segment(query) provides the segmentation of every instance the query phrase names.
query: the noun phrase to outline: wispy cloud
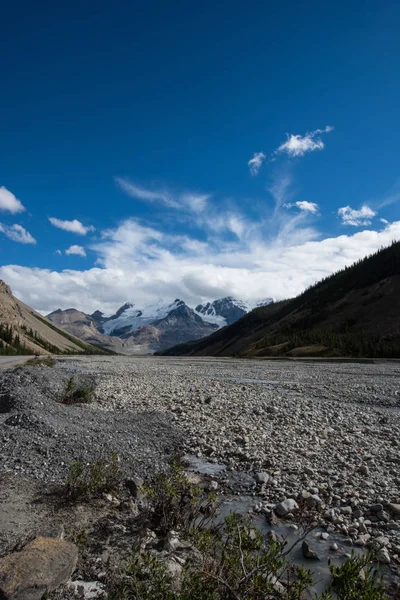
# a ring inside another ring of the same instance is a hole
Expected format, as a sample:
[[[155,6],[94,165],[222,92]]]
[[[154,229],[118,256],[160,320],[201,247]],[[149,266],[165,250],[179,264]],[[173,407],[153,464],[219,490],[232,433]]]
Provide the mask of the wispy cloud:
[[[264,152],[256,152],[253,156],[248,162],[249,169],[252,176],[256,176],[259,172],[263,163],[264,159],[265,161],[266,156]]]
[[[95,229],[92,225],[88,226],[84,226],[80,221],[75,219],[70,221],[68,220],[63,220],[53,217],[49,217],[49,221],[53,226],[62,230],[80,235],[85,235],[89,232],[95,231]]]
[[[19,199],[10,191],[6,187],[2,186],[0,188],[0,210],[5,212],[9,212],[13,214],[22,212],[26,210]]]
[[[158,202],[163,204],[167,207],[183,211],[187,211],[195,213],[200,213],[204,211],[211,196],[210,194],[199,193],[193,192],[175,193],[166,188],[162,189],[147,189],[137,185],[128,179],[119,177],[114,177],[115,181],[122,191],[123,191],[129,196],[145,202]]]
[[[365,204],[359,210],[353,209],[349,206],[342,207],[338,209],[338,214],[342,221],[342,224],[356,227],[370,225],[371,223],[371,219],[378,214]]]
[[[307,153],[323,149],[325,145],[323,141],[319,136],[322,134],[332,132],[334,128],[331,126],[327,126],[323,129],[317,129],[311,132],[307,132],[304,136],[297,134],[287,134],[287,140],[276,149],[273,155],[286,154],[290,157],[299,157],[303,156]]]
[[[380,202],[376,203],[379,209],[398,202],[400,201],[400,180],[398,180],[389,190],[384,197]]]
[[[185,193],[180,198],[181,202],[186,206],[192,211],[196,213],[200,213],[206,210],[208,202],[212,195],[207,194]]]
[[[175,200],[168,191],[162,190],[149,190],[136,185],[127,179],[119,177],[115,177],[115,181],[120,188],[128,195],[134,198],[148,202],[161,202],[171,208],[179,208],[180,204]]]
[[[86,253],[85,249],[81,246],[77,245],[72,245],[67,249],[65,250],[65,254],[68,255],[76,255],[84,257],[86,257]]]
[[[25,228],[18,224],[14,224],[10,226],[0,223],[0,231],[10,239],[16,242],[24,244],[36,244],[37,242],[33,237]]]

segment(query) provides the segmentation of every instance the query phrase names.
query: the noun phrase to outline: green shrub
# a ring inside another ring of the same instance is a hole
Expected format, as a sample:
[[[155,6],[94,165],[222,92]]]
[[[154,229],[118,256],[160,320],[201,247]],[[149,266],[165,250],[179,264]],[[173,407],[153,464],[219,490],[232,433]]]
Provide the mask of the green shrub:
[[[62,403],[68,405],[79,404],[86,404],[91,402],[93,398],[94,394],[94,385],[84,386],[77,386],[74,381],[72,376],[68,381],[63,395],[61,401]]]
[[[154,479],[152,483],[144,489],[148,499],[148,511],[154,529],[163,536],[177,527],[182,533],[187,534],[194,528],[198,528],[211,520],[216,510],[216,499],[215,495],[205,493],[196,486],[190,483],[182,466],[176,462],[171,465],[168,472],[159,473]]]
[[[338,600],[386,600],[387,596],[385,592],[382,577],[379,576],[376,564],[376,553],[370,551],[365,554],[360,556],[356,556],[353,551],[350,558],[345,561],[341,566],[337,566],[330,564],[330,570],[332,577],[332,590],[336,593]],[[328,590],[322,600],[331,600],[333,597]]]
[[[118,487],[121,480],[121,476],[118,457],[116,453],[113,453],[109,462],[102,459],[92,462],[86,463],[81,460],[78,460],[71,463],[68,476],[65,483],[66,493],[70,499],[87,501],[93,498],[98,497],[103,493],[114,492]]]

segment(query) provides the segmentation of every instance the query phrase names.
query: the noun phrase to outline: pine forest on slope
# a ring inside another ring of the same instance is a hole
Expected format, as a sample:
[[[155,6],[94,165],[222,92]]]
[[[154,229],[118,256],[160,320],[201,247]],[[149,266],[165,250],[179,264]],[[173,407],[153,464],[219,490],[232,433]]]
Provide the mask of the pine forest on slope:
[[[320,281],[295,298],[274,303],[254,310],[235,323],[216,332],[210,336],[198,341],[173,347],[162,354],[202,356],[203,355],[253,357],[272,356],[317,356],[400,357],[400,241],[393,244]]]

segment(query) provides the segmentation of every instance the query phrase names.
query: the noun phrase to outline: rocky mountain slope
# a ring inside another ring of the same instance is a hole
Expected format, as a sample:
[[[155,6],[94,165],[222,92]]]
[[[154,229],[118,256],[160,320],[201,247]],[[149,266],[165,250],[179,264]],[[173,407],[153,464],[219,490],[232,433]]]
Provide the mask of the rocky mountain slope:
[[[90,343],[94,343],[121,353],[130,354],[143,354],[152,353],[172,346],[176,344],[198,339],[207,336],[226,324],[231,323],[243,316],[249,309],[249,305],[230,297],[202,305],[198,305],[195,309],[190,308],[182,300],[177,299],[170,303],[160,300],[153,304],[140,308],[132,303],[125,303],[114,315],[106,317],[100,310],[88,315],[74,309],[58,310],[48,315],[49,319],[58,326]],[[271,300],[264,300],[265,304]]]
[[[378,357],[400,357],[400,243],[395,241],[392,245],[321,281],[293,299],[275,303],[254,310],[233,324],[216,332],[206,339],[172,348],[164,353],[174,355],[262,356],[355,356]]]
[[[0,279],[0,354],[44,354],[53,353],[57,354],[70,353],[89,353],[98,352],[99,350],[89,345],[59,329],[46,319],[19,300],[13,296],[11,289]]]

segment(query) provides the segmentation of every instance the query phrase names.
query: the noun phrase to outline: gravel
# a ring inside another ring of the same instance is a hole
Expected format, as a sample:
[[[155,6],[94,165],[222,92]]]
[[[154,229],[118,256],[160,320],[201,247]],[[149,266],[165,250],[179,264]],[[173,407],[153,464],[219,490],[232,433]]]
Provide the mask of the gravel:
[[[226,465],[227,469],[215,476],[222,494],[227,473],[242,473],[247,494],[254,494],[261,512],[287,500],[304,501],[318,508],[327,533],[340,532],[352,543],[361,545],[385,538],[389,541],[382,555],[394,566],[400,564],[400,523],[398,509],[400,502],[400,368],[399,362],[356,363],[267,361],[146,357],[87,357],[59,361],[55,367],[25,367],[3,374],[0,392],[0,447],[3,469],[22,472],[49,481],[63,481],[70,461],[83,456],[88,459],[116,450],[125,468],[147,478],[164,465],[177,450],[207,462]],[[95,400],[93,404],[66,406],[58,402],[71,375],[77,380],[95,382]]]

